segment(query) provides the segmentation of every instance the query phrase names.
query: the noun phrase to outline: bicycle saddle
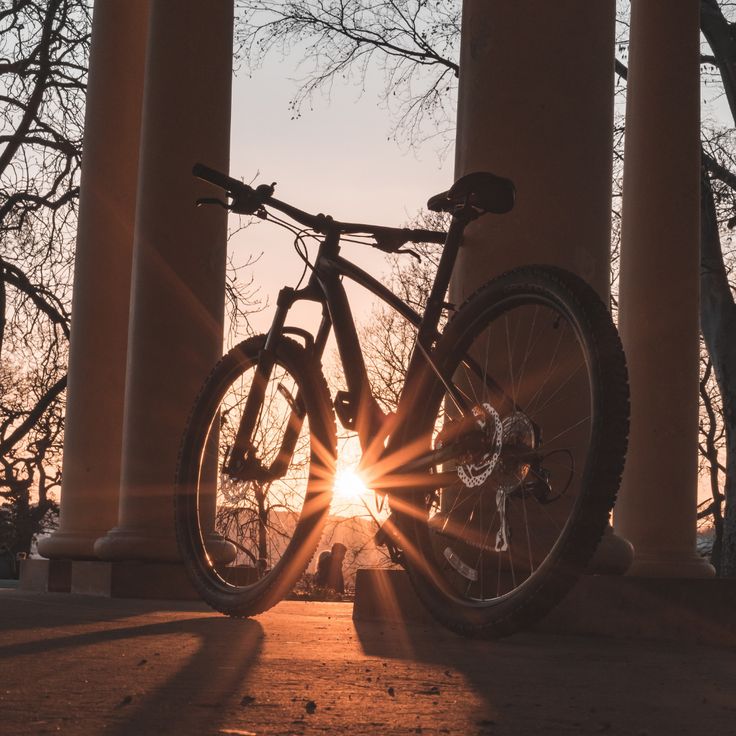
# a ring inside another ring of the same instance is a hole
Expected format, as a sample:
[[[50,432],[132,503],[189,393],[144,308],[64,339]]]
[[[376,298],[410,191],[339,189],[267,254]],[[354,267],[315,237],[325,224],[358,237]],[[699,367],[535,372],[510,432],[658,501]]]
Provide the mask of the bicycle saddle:
[[[430,198],[427,203],[428,209],[438,212],[452,212],[457,208],[466,204],[488,213],[503,214],[508,212],[514,207],[515,189],[513,182],[506,178],[500,177],[488,172],[475,172],[466,175],[457,180],[450,190],[438,194]]]

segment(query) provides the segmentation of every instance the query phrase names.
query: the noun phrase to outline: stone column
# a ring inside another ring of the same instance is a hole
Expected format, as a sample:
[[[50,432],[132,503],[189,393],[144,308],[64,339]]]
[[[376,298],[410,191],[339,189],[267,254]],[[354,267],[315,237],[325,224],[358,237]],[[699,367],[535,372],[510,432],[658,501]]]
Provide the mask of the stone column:
[[[39,552],[48,558],[92,559],[95,540],[117,520],[130,283],[137,182],[140,123],[148,13],[148,0],[99,1],[94,6],[83,154],[74,284],[62,485],[60,527],[51,537],[39,541]]]
[[[460,68],[456,158],[456,177],[481,169],[512,178],[518,191],[515,209],[505,216],[487,215],[469,226],[452,287],[453,299],[463,298],[492,276],[524,263],[555,264],[577,273],[594,286],[606,302],[609,295],[610,223],[612,160],[615,0],[562,0],[552,3],[542,0],[519,0],[515,2],[465,0]]]
[[[450,291],[451,302],[458,303],[491,277],[524,263],[551,264],[573,271],[590,283],[608,304],[609,285],[613,117],[615,0],[518,0],[514,2],[464,0],[460,69],[456,159],[456,177],[482,169],[513,179],[518,192],[515,210],[504,216],[487,215],[468,226]],[[624,571],[632,559],[630,545],[609,533],[605,538],[605,554],[599,555],[598,570]]]
[[[713,575],[713,568],[696,554],[699,315],[699,208],[700,164],[699,1],[690,0],[674,3],[663,0],[633,0],[632,5],[627,105],[620,284],[620,328],[629,363],[632,401],[631,436],[624,481],[615,513],[615,528],[633,542],[637,554],[629,574],[654,577],[701,577]]]
[[[221,192],[192,178],[191,167],[197,161],[228,172],[232,59],[233,0],[204,3],[199,0],[152,0],[144,101],[139,190],[132,287],[119,524],[98,541],[94,549],[102,559],[172,561],[178,558],[173,528],[172,489],[178,449],[185,421],[199,387],[222,350],[226,240],[226,217],[223,209],[194,207],[197,197],[215,195]]]

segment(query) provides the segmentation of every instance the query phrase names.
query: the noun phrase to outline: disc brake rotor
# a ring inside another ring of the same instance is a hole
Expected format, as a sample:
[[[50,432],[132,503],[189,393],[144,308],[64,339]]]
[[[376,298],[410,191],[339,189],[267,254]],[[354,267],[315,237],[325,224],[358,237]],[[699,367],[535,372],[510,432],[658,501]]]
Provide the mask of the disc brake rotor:
[[[492,473],[499,459],[501,453],[503,433],[502,423],[499,414],[488,402],[472,408],[478,426],[490,440],[491,445],[487,452],[473,462],[457,465],[457,475],[466,487],[473,488],[482,485]]]
[[[467,545],[505,553],[509,548],[511,533],[507,515],[507,502],[512,493],[523,484],[531,468],[529,456],[538,443],[533,423],[524,413],[517,411],[501,419],[497,411],[488,403],[474,406],[472,411],[475,422],[470,425],[476,433],[479,428],[484,436],[481,449],[474,452],[472,456],[459,458],[456,468],[458,478],[466,489],[473,489],[473,494],[493,493],[498,521],[498,528],[493,542],[485,540],[485,530],[478,529],[479,534],[473,534],[466,524],[474,517],[475,504],[470,496],[463,502],[453,504],[453,509],[439,513],[434,517],[433,526],[440,534],[446,534],[454,525],[465,530],[463,541]],[[444,551],[445,558],[461,574],[472,581],[477,574],[475,569],[465,564],[457,551],[448,546]],[[438,446],[447,440],[441,435]],[[450,427],[448,435],[454,430]]]

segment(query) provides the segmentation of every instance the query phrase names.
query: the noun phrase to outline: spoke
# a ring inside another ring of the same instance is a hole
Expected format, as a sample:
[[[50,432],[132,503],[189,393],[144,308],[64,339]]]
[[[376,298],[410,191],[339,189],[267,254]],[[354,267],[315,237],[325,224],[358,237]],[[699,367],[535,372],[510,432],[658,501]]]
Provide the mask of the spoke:
[[[530,400],[526,404],[528,408],[528,411],[531,411],[537,398],[543,391],[552,373],[552,368],[555,362],[563,337],[564,329],[561,329],[558,338],[557,343],[550,359],[547,369],[547,373],[544,380]]]
[[[510,343],[509,327],[508,322],[508,312],[504,316],[505,329],[508,363],[512,393],[512,398],[514,405],[517,405],[516,383],[514,378],[513,363],[513,354]]]
[[[465,373],[465,380],[470,386],[473,396],[474,401],[476,405],[480,404],[480,401],[478,397],[472,377],[468,372],[468,365],[463,361],[462,365]]]
[[[539,508],[555,528],[557,531],[558,535],[562,533],[562,529],[555,518],[551,516],[545,507],[545,505],[540,503]]]
[[[528,514],[526,506],[526,495],[522,489],[521,493],[523,514],[525,527],[528,551],[530,568],[530,577],[534,570],[534,566],[533,562],[531,544],[529,526]],[[520,482],[522,482],[520,478]]]
[[[486,380],[488,375],[488,365],[490,354],[490,341],[491,335],[490,330],[486,330],[485,355],[484,367],[483,370],[481,386],[486,386],[487,384]],[[485,399],[485,393],[484,396]]]
[[[519,389],[523,383],[523,382],[527,361],[532,352],[534,346],[531,346],[531,339],[533,335],[539,309],[539,305],[535,305],[535,308],[531,326],[529,332],[526,349],[522,363],[519,379]]]
[[[565,380],[558,386],[541,406],[527,407],[527,415],[531,417],[538,415],[542,411],[551,403],[552,399],[560,393],[579,372],[581,368],[585,367],[587,365],[583,360],[574,371],[570,372]]]
[[[569,426],[565,429],[559,432],[551,438],[545,441],[545,447],[549,447],[550,444],[576,428],[585,422],[589,421],[591,419],[591,415],[589,414],[573,424]]]
[[[508,548],[508,558],[509,560],[512,579],[512,589],[515,589],[517,586],[514,566],[513,561],[513,553],[512,545],[513,544],[509,543]]]
[[[497,555],[497,582],[496,597],[500,596],[501,581],[502,563],[503,559],[501,555]]]

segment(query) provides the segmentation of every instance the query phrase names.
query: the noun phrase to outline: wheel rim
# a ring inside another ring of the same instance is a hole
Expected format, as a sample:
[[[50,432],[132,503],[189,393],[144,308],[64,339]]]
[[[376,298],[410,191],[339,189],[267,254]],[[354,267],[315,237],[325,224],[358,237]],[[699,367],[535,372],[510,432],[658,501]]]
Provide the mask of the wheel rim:
[[[560,552],[578,513],[594,449],[595,378],[580,326],[564,305],[546,295],[507,296],[477,316],[461,336],[444,367],[473,410],[476,420],[494,428],[480,448],[442,467],[459,471],[455,484],[422,495],[425,538],[423,556],[428,559],[420,563],[445,595],[467,606],[489,606],[504,600],[540,579],[550,566],[559,562]],[[459,417],[458,408],[443,394],[434,419],[431,442],[435,449]],[[483,378],[491,374],[495,384]]]
[[[280,361],[274,365],[253,435],[254,452],[250,456],[264,472],[272,467],[280,452],[287,427],[295,425],[295,410],[303,415],[289,463],[279,477],[266,478],[267,473],[243,472],[239,477],[227,471],[226,466],[255,372],[255,364],[252,360],[233,373],[209,409],[209,420],[202,441],[196,477],[196,511],[199,530],[214,529],[214,533],[202,535],[195,542],[203,547],[207,575],[223,593],[239,594],[269,587],[278,580],[280,587],[291,587],[308,562],[299,558],[300,550],[312,549],[305,541],[305,536],[321,517],[325,507],[314,487],[314,449],[310,440],[310,425],[297,379]]]

